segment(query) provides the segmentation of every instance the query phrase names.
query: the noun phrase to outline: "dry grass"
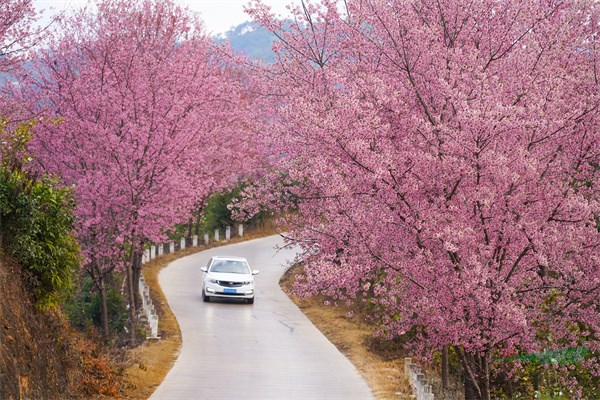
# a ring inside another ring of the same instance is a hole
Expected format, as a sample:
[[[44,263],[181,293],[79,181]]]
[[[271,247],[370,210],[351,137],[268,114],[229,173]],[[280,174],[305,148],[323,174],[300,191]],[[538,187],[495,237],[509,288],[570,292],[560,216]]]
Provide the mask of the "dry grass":
[[[179,258],[217,246],[226,245],[274,234],[274,228],[268,227],[258,232],[246,232],[243,238],[236,237],[227,242],[211,243],[207,246],[192,247],[172,254],[167,254],[144,265],[143,272],[145,280],[150,289],[152,299],[159,316],[159,330],[160,340],[148,340],[138,347],[127,350],[125,368],[123,373],[125,382],[121,396],[126,399],[148,399],[164,379],[178,357],[181,345],[181,333],[176,319],[168,306],[166,299],[158,282],[158,274],[165,266]]]
[[[324,299],[318,297],[307,299],[301,299],[289,293],[294,277],[298,272],[294,267],[287,272],[282,279],[281,286],[288,295],[320,331],[353,363],[367,382],[375,397],[380,400],[403,400],[414,399],[411,389],[403,373],[403,360],[396,358],[391,359],[382,354],[377,354],[370,350],[368,345],[376,331],[375,327],[367,322],[364,316],[345,306],[324,306]]]

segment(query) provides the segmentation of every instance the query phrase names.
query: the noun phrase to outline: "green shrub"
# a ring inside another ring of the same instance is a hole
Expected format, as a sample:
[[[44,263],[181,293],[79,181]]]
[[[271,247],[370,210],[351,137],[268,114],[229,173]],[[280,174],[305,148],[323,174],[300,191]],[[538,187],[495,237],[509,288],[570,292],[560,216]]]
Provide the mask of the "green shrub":
[[[21,168],[29,158],[23,150],[29,137],[29,129],[31,125],[22,125],[13,132],[6,132],[4,122],[0,127],[0,135],[2,162],[0,166],[0,251],[13,257],[23,269],[24,275],[30,286],[35,299],[42,308],[52,306],[61,292],[68,291],[72,285],[73,272],[79,268],[79,246],[72,233],[74,221],[73,213],[74,203],[70,190],[59,185],[58,181],[47,177],[33,178]]]
[[[93,287],[93,283],[91,278],[87,276],[79,279],[79,286],[76,294],[69,299],[63,306],[68,319],[73,327],[82,331],[85,331],[92,327],[100,329],[102,325],[101,320],[101,306],[100,297],[97,291]],[[128,313],[125,299],[117,288],[109,287],[106,291],[109,327],[111,333],[118,334],[123,333],[128,317]]]
[[[232,216],[231,204],[236,200],[241,199],[243,190],[248,185],[243,183],[230,190],[215,193],[210,196],[204,208],[200,222],[200,230],[206,232],[211,232],[226,226],[232,226],[237,222]],[[245,221],[244,224],[250,226],[257,226],[263,224],[266,218],[264,212],[260,212],[251,218]]]

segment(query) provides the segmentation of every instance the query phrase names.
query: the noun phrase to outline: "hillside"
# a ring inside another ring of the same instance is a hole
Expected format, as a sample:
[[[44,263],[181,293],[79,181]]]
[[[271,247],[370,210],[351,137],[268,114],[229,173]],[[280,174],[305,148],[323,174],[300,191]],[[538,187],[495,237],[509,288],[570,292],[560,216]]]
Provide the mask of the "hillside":
[[[0,399],[38,398],[55,399],[67,398],[72,388],[73,375],[68,372],[75,369],[68,350],[62,340],[64,339],[60,324],[51,315],[40,312],[30,300],[19,279],[14,279],[20,272],[18,266],[5,260],[0,260],[0,340]]]
[[[261,60],[267,63],[274,63],[274,54],[272,50],[272,44],[275,39],[274,35],[265,29],[251,22],[246,22],[235,27],[221,37],[215,38],[216,42],[228,41],[233,49],[238,53],[245,55],[249,58],[255,60]]]
[[[42,399],[47,400],[84,399],[95,398],[100,394],[113,395],[117,393],[119,385],[108,364],[107,360],[95,346],[72,332],[58,313],[41,311],[33,304],[27,291],[20,278],[24,272],[15,263],[0,256],[0,400],[23,399]]]

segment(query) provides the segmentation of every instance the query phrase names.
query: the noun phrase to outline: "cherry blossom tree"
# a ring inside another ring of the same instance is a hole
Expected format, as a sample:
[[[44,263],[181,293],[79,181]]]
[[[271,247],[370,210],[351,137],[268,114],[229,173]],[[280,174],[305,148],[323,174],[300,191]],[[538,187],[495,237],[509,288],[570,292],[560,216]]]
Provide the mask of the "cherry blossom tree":
[[[28,92],[47,115],[38,126],[32,145],[42,169],[59,174],[66,183],[75,187],[80,240],[87,259],[87,268],[102,293],[103,277],[119,265],[127,266],[131,321],[136,319],[135,299],[143,243],[162,241],[166,229],[188,218],[196,201],[206,196],[210,191],[230,184],[251,167],[251,136],[244,133],[250,104],[245,97],[245,82],[236,72],[235,60],[226,49],[217,47],[204,34],[200,23],[191,13],[168,0],[110,1],[97,1],[93,9],[83,9],[65,20],[44,51]],[[122,258],[125,253],[129,255],[126,263]]]
[[[0,4],[0,72],[6,72],[13,69],[21,59],[24,50],[30,46],[35,33],[32,23],[35,19],[35,12],[31,0],[3,0]]]
[[[365,298],[381,313],[385,334],[413,336],[412,349],[425,357],[450,345],[462,364],[467,399],[491,399],[491,376],[502,356],[582,345],[599,354],[600,236],[598,226],[600,203],[598,179],[600,160],[598,53],[599,3],[592,1],[488,1],[422,0],[417,2],[368,0],[324,1],[302,3],[290,21],[278,21],[259,0],[248,9],[255,19],[278,36],[276,64],[265,74],[262,102],[274,111],[263,130],[281,167],[263,186],[248,192],[248,207],[292,207],[290,241],[304,247],[305,276],[296,289],[306,295],[324,293],[340,300]],[[594,355],[581,363],[595,376],[600,375],[598,360]]]

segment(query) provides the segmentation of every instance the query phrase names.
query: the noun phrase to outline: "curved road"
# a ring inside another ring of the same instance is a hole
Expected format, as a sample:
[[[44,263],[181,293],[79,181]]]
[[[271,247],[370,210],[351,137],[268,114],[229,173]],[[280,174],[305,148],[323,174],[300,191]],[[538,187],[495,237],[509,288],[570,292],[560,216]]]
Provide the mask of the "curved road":
[[[281,290],[278,283],[286,264],[295,256],[292,250],[275,251],[275,246],[283,244],[278,236],[264,238],[207,250],[175,261],[160,273],[159,282],[180,325],[183,343],[179,358],[163,382],[150,398],[154,400],[193,399],[301,399],[305,400],[332,399],[349,399],[364,400],[373,398],[370,390],[355,368],[312,324]],[[202,273],[200,269],[213,254],[247,257],[252,269],[260,269],[260,274],[255,277],[256,301],[253,306],[234,300],[213,301],[203,304],[201,296]]]

